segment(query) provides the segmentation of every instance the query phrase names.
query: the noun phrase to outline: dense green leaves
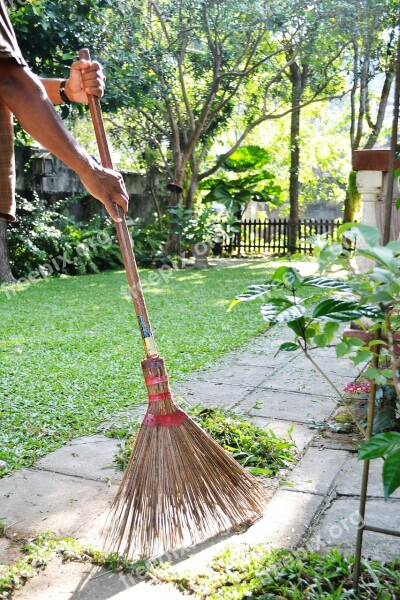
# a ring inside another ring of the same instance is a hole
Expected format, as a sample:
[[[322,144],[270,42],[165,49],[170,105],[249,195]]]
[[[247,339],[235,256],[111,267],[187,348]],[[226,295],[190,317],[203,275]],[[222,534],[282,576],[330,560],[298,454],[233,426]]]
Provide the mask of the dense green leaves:
[[[383,470],[382,474],[383,476],[384,492],[386,500],[400,485],[400,433],[394,432],[386,432],[374,436],[364,444],[359,451],[359,458],[362,460],[369,460],[379,458],[384,458]]]
[[[358,303],[345,300],[335,299],[327,299],[320,302],[314,310],[312,314],[313,318],[318,318],[329,319],[334,321],[345,322],[358,319],[364,316],[367,317],[383,317],[382,312],[378,307],[371,305],[361,305]]]
[[[290,322],[296,320],[306,313],[306,308],[300,304],[294,304],[288,300],[283,298],[277,298],[269,300],[268,304],[263,305],[260,310],[263,318],[271,324],[274,324],[282,322]]]

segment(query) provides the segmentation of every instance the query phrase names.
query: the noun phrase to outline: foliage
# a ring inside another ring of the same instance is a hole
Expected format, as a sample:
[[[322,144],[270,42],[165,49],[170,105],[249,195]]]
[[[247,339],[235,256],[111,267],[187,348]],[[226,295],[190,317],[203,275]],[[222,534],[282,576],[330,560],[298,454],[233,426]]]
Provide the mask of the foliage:
[[[161,265],[167,263],[169,259],[165,255],[164,250],[167,233],[167,229],[168,215],[162,215],[161,229],[155,214],[154,219],[151,223],[147,224],[140,218],[136,218],[135,220],[129,219],[128,224],[132,238],[136,260],[139,265],[148,267],[156,265]]]
[[[227,214],[222,215],[216,211],[213,207],[206,207],[198,203],[191,209],[185,209],[184,205],[179,205],[169,208],[168,211],[171,217],[172,231],[175,233],[179,233],[182,247],[187,249],[196,244],[205,242],[211,244],[219,240],[224,233],[228,234],[235,231],[234,223],[235,219]]]
[[[243,466],[247,468],[253,475],[276,475],[280,469],[288,467],[294,460],[293,450],[295,445],[289,440],[278,438],[272,430],[265,430],[256,426],[233,412],[217,408],[205,408],[201,404],[192,409],[191,414],[201,427],[239,462]],[[290,438],[291,430],[287,432]]]
[[[132,410],[146,398],[140,365],[144,353],[133,313],[124,272],[109,272],[81,277],[47,278],[32,285],[25,284],[14,287],[0,287],[0,310],[2,317],[0,344],[0,386],[2,397],[0,412],[0,459],[8,463],[2,474],[33,463],[40,457],[59,447],[68,439],[106,429],[113,415],[121,413],[123,422],[129,422]],[[232,288],[250,284],[265,267],[265,261],[252,265],[210,269],[206,272],[178,271],[167,267],[141,271],[141,279],[150,315],[156,325],[155,334],[160,354],[166,357],[173,382],[198,368],[209,364],[225,352],[238,347],[265,328],[263,324],[254,322],[250,309],[238,314],[226,315]]]
[[[199,187],[203,190],[209,190],[204,199],[205,202],[212,201],[223,204],[232,214],[242,213],[247,205],[251,201],[265,202],[269,205],[277,206],[282,203],[282,189],[274,182],[274,175],[269,171],[262,168],[269,163],[270,157],[267,151],[259,146],[240,146],[221,166],[222,172],[220,176],[206,179]]]
[[[369,226],[350,224],[341,226],[341,232],[345,237],[345,246],[336,242],[329,243],[327,239],[321,238],[314,240],[321,274],[302,277],[297,269],[285,266],[279,267],[263,284],[253,285],[243,294],[239,295],[232,305],[266,296],[268,301],[260,307],[261,314],[271,327],[279,323],[285,323],[294,335],[293,341],[284,343],[280,346],[279,351],[301,351],[314,363],[309,351],[311,347],[323,348],[333,343],[341,323],[356,322],[364,333],[363,338],[355,336],[344,336],[335,344],[337,358],[348,356],[356,366],[369,361],[370,365],[364,372],[364,377],[374,382],[378,387],[376,402],[382,397],[386,385],[394,387],[396,402],[400,395],[400,385],[394,335],[400,325],[400,241],[390,242],[384,247],[378,245],[379,231]],[[389,496],[400,484],[400,452],[389,445],[385,450],[389,467],[383,470],[385,494]],[[373,266],[364,272],[355,272],[349,260],[351,256],[347,246],[359,238],[363,239],[363,247],[356,248],[356,255],[373,260]],[[327,277],[322,274],[336,264],[348,267],[346,279]],[[342,402],[346,404],[345,399],[326,374],[323,374]],[[316,302],[315,290],[325,290],[324,298]],[[368,318],[367,325],[363,318]]]
[[[294,462],[295,456],[293,452],[295,445],[290,438],[291,430],[288,431],[288,439],[283,439],[276,436],[272,430],[265,430],[254,425],[236,413],[220,408],[207,408],[200,404],[190,408],[188,411],[191,417],[221,446],[230,453],[237,462],[248,469],[254,475],[264,475],[273,476]],[[130,456],[134,433],[128,440],[121,439],[121,451],[117,454],[116,461],[118,465],[124,469]]]
[[[165,581],[175,583],[181,589],[200,598],[211,600],[241,600],[245,598],[258,598],[268,600],[279,598],[290,600],[317,600],[372,599],[394,598],[400,590],[400,564],[398,560],[388,564],[363,560],[361,566],[359,593],[355,593],[352,588],[352,570],[355,559],[351,556],[345,556],[335,549],[328,553],[322,554],[302,549],[295,551],[276,549],[263,545],[251,547],[243,544],[228,547],[222,554],[214,558],[209,568],[200,574],[185,572],[183,575],[174,571],[173,567],[161,566],[155,569],[156,576]]]
[[[171,179],[183,187],[187,208],[192,207],[199,181],[216,172],[221,164],[243,143],[247,136],[259,123],[286,113],[282,100],[286,95],[286,83],[282,75],[288,64],[284,49],[291,45],[290,18],[286,10],[286,1],[272,4],[263,0],[225,3],[217,2],[161,0],[157,2],[150,0],[139,7],[134,2],[126,2],[124,19],[116,22],[116,40],[109,38],[109,56],[115,55],[115,61],[109,61],[111,94],[116,93],[125,102],[124,119],[118,128],[119,134],[137,145],[142,152],[157,152],[159,160]],[[234,120],[238,128],[235,143],[216,159],[213,146],[217,138],[230,128]],[[288,42],[278,41],[276,33],[279,28],[287,33]],[[126,17],[131,11],[135,15],[134,24]],[[132,42],[138,50],[132,61]]]
[[[394,432],[389,432],[376,435],[363,444],[359,452],[359,458],[362,460],[369,460],[377,458],[384,458],[383,470],[384,492],[386,500],[400,485],[400,433]]]
[[[70,62],[77,58],[78,50],[83,47],[90,47],[94,56],[101,49],[107,22],[107,9],[110,4],[109,0],[92,0],[88,1],[78,0],[32,0],[25,2],[14,2],[9,13],[23,54],[31,68],[38,74],[48,76],[68,76]]]
[[[349,174],[347,194],[348,194],[348,199],[349,221],[356,221],[360,217],[361,207],[361,195],[359,191],[358,191],[356,179],[357,174],[355,171],[351,171]]]
[[[97,217],[86,223],[78,223],[64,211],[69,201],[61,201],[52,204],[51,209],[45,201],[34,194],[34,202],[18,196],[19,211],[17,223],[9,225],[9,245],[10,261],[15,277],[30,276],[34,273],[38,277],[46,277],[52,274],[75,274],[96,273],[103,270],[116,268],[122,265],[121,256],[117,245],[113,226],[110,221]]]

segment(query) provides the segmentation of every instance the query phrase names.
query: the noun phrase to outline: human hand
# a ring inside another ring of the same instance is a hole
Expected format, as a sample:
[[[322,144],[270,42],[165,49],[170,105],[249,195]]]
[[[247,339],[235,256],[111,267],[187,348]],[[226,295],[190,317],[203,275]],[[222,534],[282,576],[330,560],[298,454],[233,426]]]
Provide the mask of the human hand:
[[[101,65],[97,62],[90,62],[86,60],[80,60],[72,63],[69,77],[66,83],[65,90],[67,96],[71,102],[84,103],[88,102],[87,94],[91,94],[98,97],[102,97],[104,93],[105,81],[105,77],[102,71]]]
[[[124,182],[121,174],[111,169],[104,168],[93,160],[91,160],[89,168],[84,173],[80,173],[80,177],[83,184],[91,195],[103,203],[114,222],[119,223],[122,221],[119,210],[115,205],[119,206],[123,213],[127,213],[129,198],[125,188]]]

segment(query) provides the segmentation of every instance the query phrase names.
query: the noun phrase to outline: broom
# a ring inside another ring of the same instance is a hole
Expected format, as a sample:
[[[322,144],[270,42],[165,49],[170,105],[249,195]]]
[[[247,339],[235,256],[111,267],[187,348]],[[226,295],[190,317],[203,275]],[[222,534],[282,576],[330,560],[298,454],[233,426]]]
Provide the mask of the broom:
[[[122,222],[115,225],[146,356],[141,364],[148,393],[148,408],[137,436],[127,468],[111,508],[106,537],[107,547],[132,559],[158,556],[175,549],[190,546],[227,531],[249,524],[261,516],[266,500],[265,489],[177,405],[173,399],[164,360],[158,355],[147,312],[131,242],[124,215],[120,212]],[[113,168],[103,123],[99,98],[89,95],[89,106],[103,167]],[[90,60],[89,51],[84,49],[79,52],[80,58]]]

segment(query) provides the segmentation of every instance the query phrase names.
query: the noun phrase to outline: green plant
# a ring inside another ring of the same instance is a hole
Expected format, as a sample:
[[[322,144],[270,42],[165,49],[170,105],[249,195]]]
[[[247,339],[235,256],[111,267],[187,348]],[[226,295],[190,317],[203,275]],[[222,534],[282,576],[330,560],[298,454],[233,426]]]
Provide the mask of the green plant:
[[[232,545],[214,559],[209,567],[201,573],[178,573],[170,565],[161,565],[154,569],[154,575],[163,581],[172,582],[187,593],[196,597],[209,600],[242,600],[246,598],[259,598],[265,600],[283,599],[288,600],[338,600],[351,599],[380,600],[397,598],[400,590],[400,564],[398,560],[389,564],[363,560],[358,594],[352,588],[352,569],[355,559],[351,556],[345,556],[337,550],[324,554],[315,553],[304,549],[293,551],[281,549],[271,549],[264,545],[250,547],[246,545]]]
[[[167,209],[170,215],[174,233],[180,234],[180,238],[182,247],[188,249],[196,244],[203,243],[207,243],[211,244],[220,238],[225,230],[234,231],[234,226],[231,219],[226,217],[222,217],[211,207],[206,207],[199,203],[194,206],[194,209],[187,209],[182,205]],[[227,227],[223,228],[226,221]]]
[[[288,429],[288,438],[283,439],[276,436],[272,430],[264,430],[251,423],[232,411],[216,408],[207,408],[200,404],[190,408],[188,412],[199,425],[243,466],[249,469],[252,474],[274,476],[282,469],[287,467],[295,461],[294,444],[290,437],[292,429]],[[137,423],[128,430],[116,430],[114,436],[120,438],[120,449],[116,456],[116,462],[120,469],[125,469],[130,456],[133,442],[139,424]]]
[[[81,275],[121,267],[122,261],[113,226],[108,218],[96,217],[85,223],[79,223],[67,213],[67,207],[71,200],[62,200],[55,203],[51,207],[35,193],[32,202],[22,197],[18,196],[18,222],[9,226],[9,243],[10,261],[14,273],[17,278],[38,273],[43,277],[55,274]]]
[[[167,236],[168,226],[168,216],[164,214],[161,220],[161,227],[156,215],[153,215],[153,220],[150,224],[146,224],[142,219],[138,218],[134,220],[130,219],[128,221],[129,230],[131,234],[133,242],[136,260],[140,266],[148,267],[156,265],[159,266],[167,263],[171,260],[165,256],[164,249]]]
[[[320,274],[302,277],[296,268],[280,266],[265,283],[251,286],[245,293],[238,296],[231,306],[265,296],[267,300],[260,308],[261,314],[271,327],[279,323],[285,323],[293,334],[293,341],[283,343],[278,350],[288,352],[301,351],[328,382],[346,408],[352,415],[360,431],[364,433],[343,393],[336,387],[327,374],[321,370],[310,353],[313,347],[322,348],[335,343],[337,358],[348,356],[355,365],[370,363],[363,376],[378,387],[376,402],[385,394],[385,386],[390,386],[395,390],[394,397],[396,403],[400,395],[400,383],[398,373],[399,360],[396,354],[396,343],[394,338],[400,326],[400,241],[391,242],[384,247],[378,245],[380,233],[374,228],[361,225],[347,224],[340,227],[340,233],[346,237],[346,246],[323,238],[314,239]],[[387,444],[383,453],[392,468],[383,470],[385,494],[389,496],[400,484],[400,453],[397,445]],[[356,256],[372,260],[372,265],[367,271],[356,271],[351,262],[351,255],[347,245],[361,238],[364,246],[356,248]],[[360,329],[353,334],[341,336],[339,342],[336,338],[340,323],[356,322]],[[346,269],[346,277],[341,279],[323,274],[335,264]],[[325,290],[322,301],[316,297],[315,290]],[[397,419],[392,425],[398,427]]]
[[[282,190],[275,182],[275,177],[271,172],[263,168],[270,162],[270,156],[268,152],[259,146],[241,146],[221,165],[221,174],[217,177],[204,179],[199,188],[208,192],[204,199],[205,202],[215,202],[223,204],[231,214],[242,213],[247,205],[251,201],[264,202],[275,207],[283,203]]]

